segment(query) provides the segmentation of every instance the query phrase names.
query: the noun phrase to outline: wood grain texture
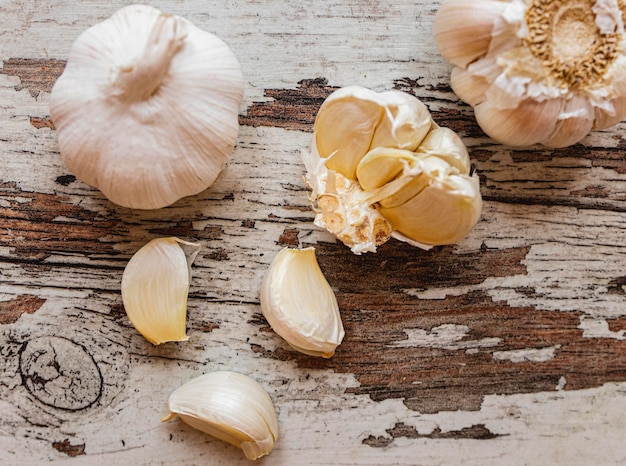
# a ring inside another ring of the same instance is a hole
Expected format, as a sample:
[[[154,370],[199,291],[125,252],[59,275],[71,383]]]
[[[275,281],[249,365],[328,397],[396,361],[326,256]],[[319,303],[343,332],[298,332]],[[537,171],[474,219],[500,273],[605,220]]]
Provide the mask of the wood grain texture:
[[[459,101],[449,87],[449,67],[438,54],[430,29],[439,2],[275,1],[161,1],[156,7],[185,16],[228,42],[240,60],[247,80],[238,143],[225,171],[211,188],[159,211],[134,211],[116,206],[68,172],[61,161],[48,109],[49,91],[64,67],[70,44],[85,28],[111,15],[124,2],[49,0],[27,3],[10,0],[0,3],[0,161],[0,456],[1,464],[246,464],[240,452],[178,422],[159,424],[168,395],[178,386],[205,371],[234,369],[256,378],[269,392],[277,407],[281,432],[275,451],[257,463],[286,465],[425,464],[623,464],[626,460],[626,245],[626,124],[592,134],[570,149],[516,149],[495,144],[476,125],[471,108]],[[480,223],[459,245],[423,251],[392,239],[375,253],[358,256],[313,225],[300,154],[309,148],[316,111],[332,90],[355,83],[378,90],[399,89],[416,95],[429,107],[437,124],[455,129],[467,145],[479,176],[485,205]],[[296,353],[272,332],[259,309],[260,282],[269,264],[280,248],[314,245],[321,268],[336,293],[347,335],[333,358],[324,361]],[[151,346],[132,328],[124,312],[119,290],[122,272],[130,256],[148,240],[163,235],[202,242],[202,250],[194,263],[188,313],[188,342]]]

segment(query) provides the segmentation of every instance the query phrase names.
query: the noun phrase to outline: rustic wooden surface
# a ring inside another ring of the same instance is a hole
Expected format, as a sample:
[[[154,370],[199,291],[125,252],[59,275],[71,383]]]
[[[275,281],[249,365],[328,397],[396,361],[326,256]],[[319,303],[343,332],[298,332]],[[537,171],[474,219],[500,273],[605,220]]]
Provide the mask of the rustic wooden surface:
[[[508,149],[489,140],[476,125],[470,108],[457,100],[449,86],[449,67],[438,54],[430,32],[438,1],[278,0],[237,1],[161,0],[152,5],[183,16],[228,42],[241,61],[247,84],[238,143],[226,170],[209,190],[159,211],[139,212],[114,206],[96,191],[75,179],[61,163],[47,105],[51,86],[63,68],[70,45],[81,31],[109,16],[126,2],[86,0],[0,0],[0,437],[0,464],[248,464],[240,451],[192,430],[180,422],[159,423],[169,393],[194,376],[217,369],[237,370],[256,378],[270,393],[278,410],[281,435],[273,453],[257,464],[277,465],[430,464],[626,464],[626,123],[591,135],[571,149]],[[356,84],[379,90],[397,88],[413,93],[427,103],[436,121],[457,131],[466,142],[481,179],[485,204],[482,219],[470,236],[459,244],[426,252],[392,240],[375,253],[357,256],[312,225],[299,153],[309,146],[313,119],[321,102],[334,88]],[[315,245],[321,266],[338,297],[347,336],[331,361],[293,353],[269,328],[259,309],[259,286],[265,270],[279,248]],[[202,242],[202,250],[194,265],[188,316],[189,342],[151,346],[129,325],[120,299],[120,279],[127,260],[147,240],[167,234]]]

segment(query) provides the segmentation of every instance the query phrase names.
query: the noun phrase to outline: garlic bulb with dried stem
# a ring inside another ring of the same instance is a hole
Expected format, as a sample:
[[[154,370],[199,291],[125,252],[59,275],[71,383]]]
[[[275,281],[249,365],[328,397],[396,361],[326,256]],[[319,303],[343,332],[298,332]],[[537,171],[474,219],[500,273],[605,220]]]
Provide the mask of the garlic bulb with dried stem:
[[[412,95],[398,91],[376,92],[357,86],[349,86],[333,92],[320,107],[314,126],[314,139],[311,152],[302,154],[307,171],[306,181],[312,190],[309,197],[316,214],[314,223],[330,232],[357,254],[372,251],[392,237],[426,249],[436,245],[454,244],[464,238],[478,221],[482,206],[478,177],[471,172],[469,155],[464,144],[452,130],[440,127],[433,121],[426,106]]]
[[[451,78],[452,89],[461,99],[474,107],[476,120],[485,133],[498,142],[513,146],[540,144],[550,147],[566,147],[581,141],[590,131],[604,129],[616,124],[626,117],[626,38],[624,30],[625,3],[620,0],[444,0],[435,18],[434,25],[435,40],[442,54],[454,67]]]
[[[200,29],[182,17],[162,13],[151,6],[133,5],[121,9],[108,19],[88,29],[75,40],[64,71],[55,84],[50,95],[50,114],[57,131],[60,153],[68,169],[82,181],[101,190],[112,202],[129,208],[152,209],[168,206],[183,197],[199,193],[211,185],[223,169],[234,147],[238,133],[238,114],[243,95],[243,79],[239,63],[230,48],[219,38]]]
[[[126,266],[122,276],[121,291],[124,307],[129,319],[137,331],[143,335],[147,340],[155,345],[170,341],[187,341],[186,328],[187,300],[191,276],[191,266],[200,248],[200,244],[187,242],[174,237],[152,239],[135,253]],[[187,255],[183,246],[191,249]]]
[[[179,417],[187,424],[220,440],[241,448],[247,459],[254,460],[271,452],[278,437],[278,422],[273,402],[263,387],[249,376],[229,371],[218,371],[205,374],[186,383],[172,393],[168,401],[168,413],[162,418],[163,422]]]
[[[330,358],[345,335],[337,301],[334,293],[319,267],[313,246],[302,249],[283,248],[277,255],[263,278],[260,299],[263,314],[274,331],[295,349],[305,354]]]

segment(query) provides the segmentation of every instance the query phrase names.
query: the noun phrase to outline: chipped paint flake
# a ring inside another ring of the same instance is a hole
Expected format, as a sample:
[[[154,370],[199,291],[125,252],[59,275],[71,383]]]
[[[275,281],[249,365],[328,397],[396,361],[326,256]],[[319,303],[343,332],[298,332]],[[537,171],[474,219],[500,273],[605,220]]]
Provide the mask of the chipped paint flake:
[[[545,362],[554,358],[557,351],[562,345],[556,345],[550,347],[538,349],[532,348],[516,350],[502,351],[497,351],[493,353],[493,359],[500,361],[510,361],[514,363],[531,362]]]
[[[606,338],[620,340],[626,340],[626,333],[624,329],[616,332],[610,330],[608,322],[603,319],[595,319],[584,317],[582,317],[580,323],[579,328],[583,330],[583,338]]]
[[[420,347],[451,350],[469,350],[473,349],[497,346],[501,340],[500,338],[485,338],[478,340],[464,340],[470,331],[469,327],[464,325],[444,324],[430,330],[418,329],[406,329],[404,331],[407,336],[406,340],[394,343],[393,347],[400,347],[404,348],[415,347]]]

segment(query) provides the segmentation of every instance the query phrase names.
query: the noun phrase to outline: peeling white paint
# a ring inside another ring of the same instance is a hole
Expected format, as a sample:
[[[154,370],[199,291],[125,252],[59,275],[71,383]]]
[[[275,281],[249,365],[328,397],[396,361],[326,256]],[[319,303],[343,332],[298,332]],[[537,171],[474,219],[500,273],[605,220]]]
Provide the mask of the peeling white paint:
[[[583,329],[583,338],[607,338],[621,340],[626,340],[625,331],[621,330],[617,332],[610,330],[608,322],[602,319],[593,319],[584,317],[580,319],[580,324],[578,328]]]
[[[492,357],[496,360],[507,360],[514,363],[529,362],[545,362],[553,359],[557,351],[562,345],[556,345],[554,346],[538,349],[532,348],[516,350],[502,351],[495,351]]]
[[[405,329],[404,332],[407,336],[406,340],[396,342],[390,346],[397,347],[419,347],[452,350],[466,350],[497,346],[501,340],[500,338],[486,338],[478,340],[464,340],[470,329],[466,325],[445,324],[433,328],[429,331],[424,329]]]

